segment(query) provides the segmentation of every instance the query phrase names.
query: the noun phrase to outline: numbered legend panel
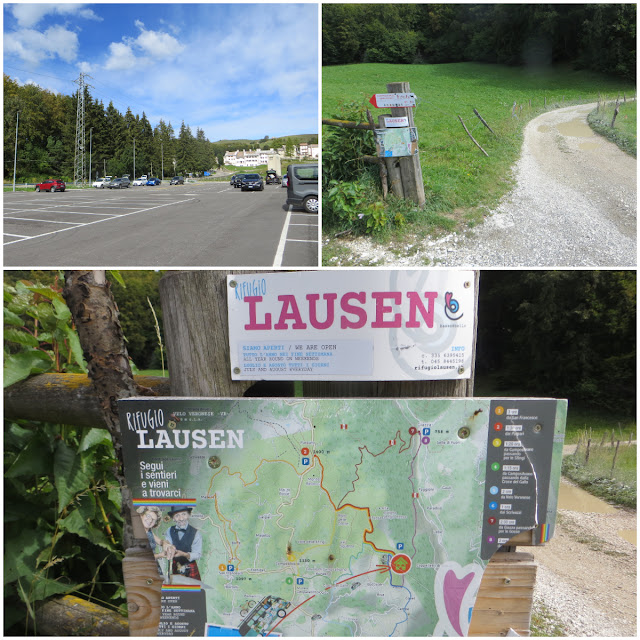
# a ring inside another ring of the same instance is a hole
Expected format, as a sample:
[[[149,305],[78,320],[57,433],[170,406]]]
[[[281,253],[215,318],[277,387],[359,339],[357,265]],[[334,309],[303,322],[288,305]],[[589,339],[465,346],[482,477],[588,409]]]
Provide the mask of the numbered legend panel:
[[[506,399],[491,401],[487,448],[485,498],[481,558],[489,558],[499,548],[520,532],[547,525],[546,519],[554,437],[554,430],[557,402],[553,400],[527,400]]]

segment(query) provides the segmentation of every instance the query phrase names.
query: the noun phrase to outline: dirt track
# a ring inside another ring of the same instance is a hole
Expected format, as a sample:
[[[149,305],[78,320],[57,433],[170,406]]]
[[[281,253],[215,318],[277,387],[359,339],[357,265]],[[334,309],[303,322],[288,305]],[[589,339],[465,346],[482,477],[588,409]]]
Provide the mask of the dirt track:
[[[619,536],[619,531],[636,529],[636,511],[620,508],[611,508],[610,513],[582,512],[559,508],[558,524],[553,538],[546,546],[523,549],[532,552],[539,566],[534,597],[534,609],[546,608],[556,618],[560,620],[571,636],[602,637],[636,637],[637,621],[637,550],[635,545]],[[571,484],[563,478],[563,484]]]
[[[440,239],[405,243],[406,257],[398,246],[394,252],[361,238],[343,243],[355,254],[372,263],[401,266],[420,265],[485,267],[494,266],[589,266],[593,267],[614,266],[636,267],[637,161],[594,132],[586,124],[586,117],[597,105],[588,104],[551,111],[537,117],[526,126],[521,156],[513,170],[517,185],[482,224],[466,234],[451,234]]]

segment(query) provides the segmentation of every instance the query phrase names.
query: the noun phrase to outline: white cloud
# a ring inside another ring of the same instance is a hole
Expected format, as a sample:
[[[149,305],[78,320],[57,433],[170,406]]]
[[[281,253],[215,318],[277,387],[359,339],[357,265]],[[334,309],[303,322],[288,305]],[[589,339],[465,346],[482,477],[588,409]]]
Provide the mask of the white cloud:
[[[10,9],[19,26],[23,28],[30,28],[38,24],[46,15],[54,15],[77,16],[85,19],[98,20],[102,20],[92,9],[88,8],[81,4],[39,4],[22,3],[10,5]]]
[[[157,59],[161,59],[165,60],[174,58],[182,52],[185,48],[177,39],[167,33],[163,32],[148,30],[144,29],[144,25],[136,20],[136,26],[141,29],[140,35],[136,38],[135,43],[143,52]]]
[[[138,61],[130,46],[124,43],[111,43],[109,46],[110,55],[105,64],[105,69],[114,71],[134,68],[138,63]]]
[[[77,58],[78,44],[78,38],[77,34],[58,25],[54,25],[44,32],[40,32],[33,29],[23,29],[10,33],[5,34],[4,41],[4,53],[15,54],[28,63],[38,64],[43,60],[57,57],[66,62],[72,62]]]

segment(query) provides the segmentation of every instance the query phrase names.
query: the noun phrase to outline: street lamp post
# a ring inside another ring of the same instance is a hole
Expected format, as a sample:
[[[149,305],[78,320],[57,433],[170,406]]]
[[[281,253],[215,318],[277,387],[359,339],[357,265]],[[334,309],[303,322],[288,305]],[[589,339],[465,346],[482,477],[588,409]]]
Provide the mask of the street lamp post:
[[[164,180],[164,174],[163,155],[163,143],[161,140],[161,164],[162,180]]]
[[[133,173],[134,181],[136,177],[135,162],[135,136],[133,139]]]
[[[93,128],[90,128],[90,144],[89,165],[89,183],[93,182],[92,181],[91,171],[92,169],[92,132]]]
[[[13,185],[13,192],[15,192],[16,173],[17,159],[18,134],[19,112],[17,110],[16,119],[16,128],[15,143],[14,162]]]

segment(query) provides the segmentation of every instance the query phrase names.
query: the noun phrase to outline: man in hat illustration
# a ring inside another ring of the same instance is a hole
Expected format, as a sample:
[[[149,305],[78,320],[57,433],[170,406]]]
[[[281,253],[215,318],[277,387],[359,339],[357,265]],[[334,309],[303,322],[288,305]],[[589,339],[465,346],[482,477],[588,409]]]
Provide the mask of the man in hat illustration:
[[[193,508],[185,505],[174,505],[168,513],[175,523],[166,532],[165,537],[171,546],[166,548],[166,555],[171,561],[171,573],[185,576],[200,581],[201,579],[196,561],[202,556],[202,537],[201,532],[189,523],[189,517]]]

